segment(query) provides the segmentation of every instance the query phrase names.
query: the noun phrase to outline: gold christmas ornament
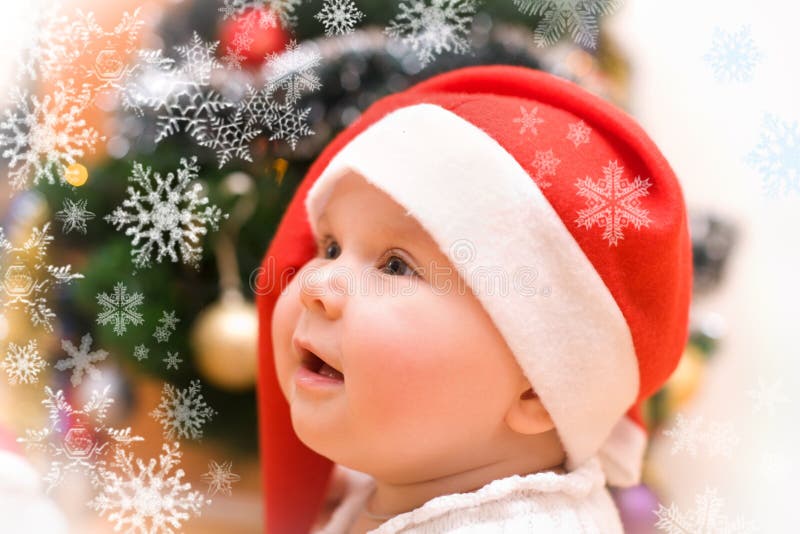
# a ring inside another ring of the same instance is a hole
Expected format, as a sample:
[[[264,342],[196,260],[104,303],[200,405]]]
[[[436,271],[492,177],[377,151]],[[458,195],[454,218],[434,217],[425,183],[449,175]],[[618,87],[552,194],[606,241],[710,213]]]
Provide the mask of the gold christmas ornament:
[[[192,328],[191,341],[199,370],[209,382],[222,389],[236,391],[250,389],[255,383],[257,360],[257,314],[255,305],[246,301],[238,293],[229,293],[228,296],[216,302],[201,312]]]
[[[688,344],[680,361],[677,367],[665,385],[667,393],[667,407],[670,413],[674,413],[688,402],[695,395],[697,390],[702,382],[705,369],[705,365],[702,350],[694,344]]]
[[[235,172],[226,177],[222,185],[229,193],[242,196],[235,205],[229,218],[219,232],[214,248],[220,279],[221,298],[200,313],[192,327],[190,337],[199,370],[209,381],[219,388],[234,391],[246,390],[254,387],[256,378],[258,323],[256,306],[245,299],[241,289],[241,282],[235,246],[235,239],[243,222],[249,218],[256,206],[255,188],[252,177],[242,172]]]

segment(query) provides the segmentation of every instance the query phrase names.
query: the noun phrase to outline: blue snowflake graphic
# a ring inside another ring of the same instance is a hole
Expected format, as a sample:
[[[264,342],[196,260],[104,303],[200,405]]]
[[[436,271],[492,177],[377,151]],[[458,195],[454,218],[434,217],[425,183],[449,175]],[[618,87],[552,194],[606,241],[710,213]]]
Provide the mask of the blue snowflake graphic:
[[[751,35],[749,26],[744,26],[735,32],[727,32],[718,27],[714,31],[711,49],[702,57],[712,68],[715,78],[721,82],[747,82],[753,80],[753,72],[756,66],[763,58],[761,51],[756,47]]]
[[[745,157],[745,161],[757,170],[762,175],[764,192],[771,197],[792,192],[800,193],[800,129],[796,120],[790,122],[782,120],[774,114],[765,113],[762,120],[762,128],[758,145]]]

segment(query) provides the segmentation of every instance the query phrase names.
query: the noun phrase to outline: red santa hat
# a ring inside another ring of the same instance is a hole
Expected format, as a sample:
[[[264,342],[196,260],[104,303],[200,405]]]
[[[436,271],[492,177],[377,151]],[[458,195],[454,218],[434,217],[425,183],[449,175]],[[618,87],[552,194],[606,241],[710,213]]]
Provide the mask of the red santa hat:
[[[435,77],[377,101],[331,142],[311,167],[283,217],[265,258],[259,278],[260,352],[259,402],[268,532],[307,533],[322,502],[332,463],[301,443],[292,430],[289,409],[275,378],[270,324],[275,300],[296,271],[315,255],[316,222],[338,178],[354,170],[407,209],[429,233],[482,303],[552,418],[566,453],[568,471],[597,454],[611,486],[638,485],[647,438],[640,405],[667,380],[677,365],[686,342],[691,285],[691,251],[684,197],[673,170],[650,138],[628,114],[567,80],[527,68],[496,65],[463,68]],[[485,271],[500,267],[514,286],[508,291],[498,291]]]

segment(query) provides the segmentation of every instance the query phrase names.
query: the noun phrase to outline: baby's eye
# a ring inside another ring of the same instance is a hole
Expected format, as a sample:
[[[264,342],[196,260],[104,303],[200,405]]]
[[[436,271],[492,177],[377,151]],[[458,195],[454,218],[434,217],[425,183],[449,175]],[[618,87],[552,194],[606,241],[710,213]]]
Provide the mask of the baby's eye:
[[[403,274],[403,272],[397,273],[394,267],[396,267],[402,270],[405,266],[408,275],[417,276],[416,271],[412,268],[400,257],[396,255],[390,255],[384,265],[390,269],[390,274]]]
[[[419,276],[416,270],[409,265],[402,257],[396,254],[386,255],[386,261],[382,262],[379,266],[385,266],[384,273],[393,274]],[[335,259],[341,252],[341,248],[335,240],[326,237],[321,240],[319,246],[323,258],[330,259]]]
[[[328,258],[328,254],[331,249],[336,250],[340,248],[337,242],[332,240],[326,240],[321,243],[321,246],[323,257]]]

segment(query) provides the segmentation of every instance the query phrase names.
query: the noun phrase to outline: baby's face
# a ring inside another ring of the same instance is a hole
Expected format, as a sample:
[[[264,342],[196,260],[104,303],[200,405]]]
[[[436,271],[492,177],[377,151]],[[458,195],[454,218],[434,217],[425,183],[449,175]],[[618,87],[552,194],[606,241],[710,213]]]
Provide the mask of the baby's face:
[[[351,172],[337,183],[319,223],[320,243],[316,256],[298,272],[277,301],[271,328],[278,381],[290,406],[292,422],[297,435],[307,446],[336,462],[398,483],[423,476],[438,477],[478,462],[489,462],[505,453],[497,448],[498,438],[509,431],[503,419],[528,382],[493,322],[445,255],[418,222],[388,196]],[[293,337],[309,341],[321,358],[343,373],[344,381],[311,388],[296,381],[295,375],[302,366],[302,355],[293,345]]]

